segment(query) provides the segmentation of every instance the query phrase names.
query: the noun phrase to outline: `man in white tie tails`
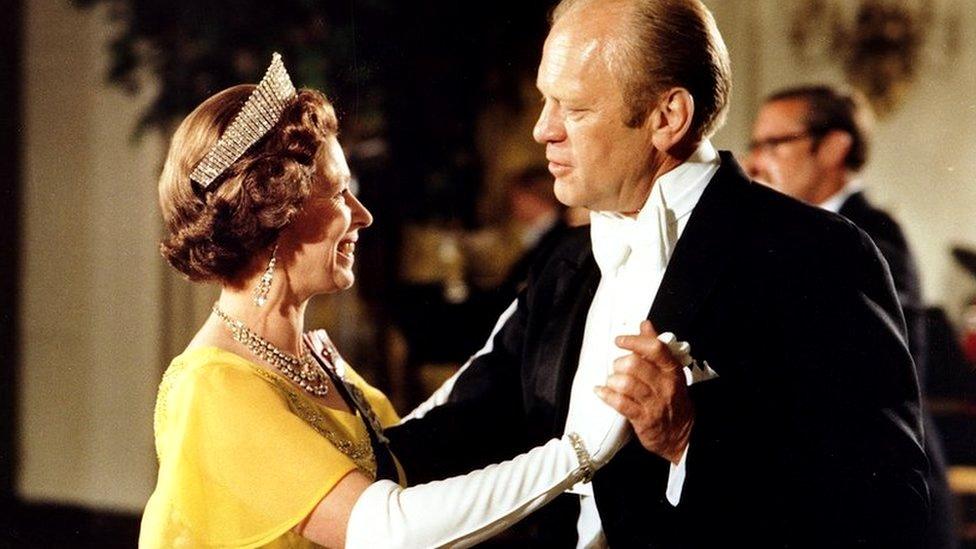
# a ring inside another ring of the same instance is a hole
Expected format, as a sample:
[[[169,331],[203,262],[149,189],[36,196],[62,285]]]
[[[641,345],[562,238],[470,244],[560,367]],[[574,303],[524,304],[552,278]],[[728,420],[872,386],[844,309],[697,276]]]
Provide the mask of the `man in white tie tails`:
[[[423,406],[386,434],[412,482],[464,472],[571,430],[582,418],[619,411],[633,426],[635,438],[587,483],[581,483],[529,519],[536,546],[747,547],[917,547],[928,503],[916,381],[905,344],[903,322],[886,267],[869,238],[841,218],[804,205],[747,180],[730,154],[717,152],[707,138],[722,124],[732,84],[728,56],[711,14],[699,0],[565,0],[556,7],[536,80],[544,103],[533,137],[545,147],[559,201],[591,209],[591,226],[573,230],[530,274],[528,287],[501,317],[487,344]]]

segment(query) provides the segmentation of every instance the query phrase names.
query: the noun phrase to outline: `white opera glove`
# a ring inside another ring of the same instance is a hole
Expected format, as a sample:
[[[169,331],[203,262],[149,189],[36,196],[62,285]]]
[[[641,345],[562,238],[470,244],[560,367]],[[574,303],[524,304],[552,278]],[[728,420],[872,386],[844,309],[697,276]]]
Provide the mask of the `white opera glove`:
[[[467,547],[483,541],[514,524],[588,476],[607,461],[623,445],[630,433],[629,424],[613,421],[599,425],[594,421],[586,426],[587,433],[576,436],[572,433],[538,447],[513,459],[460,476],[403,489],[393,481],[383,480],[373,483],[360,495],[351,512],[346,531],[346,548]],[[581,452],[579,442],[595,444],[592,455]]]
[[[574,419],[573,426],[583,441],[597,469],[605,464],[629,439],[632,432],[627,419],[603,401],[587,410],[587,414]],[[689,342],[678,340],[673,332],[665,332],[658,336],[659,340],[667,346],[677,362],[683,367],[687,367],[694,363]]]
[[[629,422],[626,418],[610,406],[597,398],[595,403],[588,409],[586,414],[578,414],[573,420],[572,428],[582,441],[593,465],[594,471],[605,464],[629,439],[632,433]]]

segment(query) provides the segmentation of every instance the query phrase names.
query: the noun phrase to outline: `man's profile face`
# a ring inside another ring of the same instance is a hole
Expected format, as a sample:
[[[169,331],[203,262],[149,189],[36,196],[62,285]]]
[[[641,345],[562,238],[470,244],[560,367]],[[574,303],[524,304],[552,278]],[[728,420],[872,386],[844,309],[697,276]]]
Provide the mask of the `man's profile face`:
[[[555,195],[566,206],[581,206],[593,210],[631,212],[640,208],[649,191],[656,155],[648,130],[644,128],[629,128],[624,123],[627,113],[620,84],[607,65],[607,48],[613,47],[607,37],[610,29],[620,30],[619,14],[586,8],[564,15],[554,26],[546,41],[536,83],[544,102],[542,111],[533,131],[534,140],[545,145],[550,172],[555,176]]]
[[[817,157],[816,142],[817,136],[810,134],[804,120],[808,107],[804,99],[785,99],[766,103],[761,109],[753,127],[751,148],[747,162],[749,175],[779,191],[804,201],[813,202],[818,195],[817,188],[824,179],[822,169]]]

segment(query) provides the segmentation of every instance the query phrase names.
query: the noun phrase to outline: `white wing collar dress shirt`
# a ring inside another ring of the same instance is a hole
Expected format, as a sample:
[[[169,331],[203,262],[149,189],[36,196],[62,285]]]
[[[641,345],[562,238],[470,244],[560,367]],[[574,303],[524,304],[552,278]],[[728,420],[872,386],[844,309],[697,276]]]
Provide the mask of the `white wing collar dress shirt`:
[[[604,383],[615,359],[628,353],[614,344],[615,336],[638,334],[640,322],[646,319],[658,290],[672,252],[694,208],[720,164],[718,153],[708,140],[704,140],[687,161],[658,178],[645,204],[635,218],[611,212],[591,212],[591,235],[594,255],[601,272],[601,279],[587,316],[577,372],[573,383],[565,432],[572,432],[577,418],[614,412],[593,393],[593,387]],[[578,484],[571,490],[581,496],[581,510],[578,525],[579,538],[578,547],[604,547],[606,543],[590,484]],[[677,505],[684,480],[684,455],[679,464],[671,467],[666,497],[673,505]]]

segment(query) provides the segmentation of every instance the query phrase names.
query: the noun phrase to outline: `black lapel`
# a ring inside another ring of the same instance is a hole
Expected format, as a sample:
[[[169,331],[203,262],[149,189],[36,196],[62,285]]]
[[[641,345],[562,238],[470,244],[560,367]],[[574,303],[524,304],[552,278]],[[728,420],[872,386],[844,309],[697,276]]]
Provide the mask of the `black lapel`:
[[[734,253],[736,238],[741,238],[741,218],[746,214],[744,200],[746,190],[751,183],[730,153],[722,151],[721,155],[721,166],[713,177],[696,206],[675,248],[648,317],[658,332],[671,331],[681,337]]]
[[[565,428],[573,381],[578,367],[583,335],[590,306],[601,278],[600,272],[591,253],[589,257],[590,261],[577,272],[578,282],[575,299],[567,299],[563,301],[569,306],[569,310],[563,314],[556,312],[557,318],[566,318],[569,324],[564,329],[564,336],[560,344],[559,355],[562,359],[557,370],[555,411],[553,433],[560,436]]]
[[[562,435],[568,411],[572,383],[577,369],[583,333],[589,308],[600,280],[600,273],[593,256],[588,233],[586,238],[582,239],[576,254],[570,254],[554,263],[555,272],[551,281],[551,292],[541,292],[533,298],[550,303],[533,305],[530,309],[544,311],[542,315],[530,321],[539,327],[529,346],[533,351],[530,362],[534,366],[528,371],[531,378],[526,385],[535,393],[527,396],[528,403],[542,398],[551,414],[548,431],[536,433],[541,439]]]

